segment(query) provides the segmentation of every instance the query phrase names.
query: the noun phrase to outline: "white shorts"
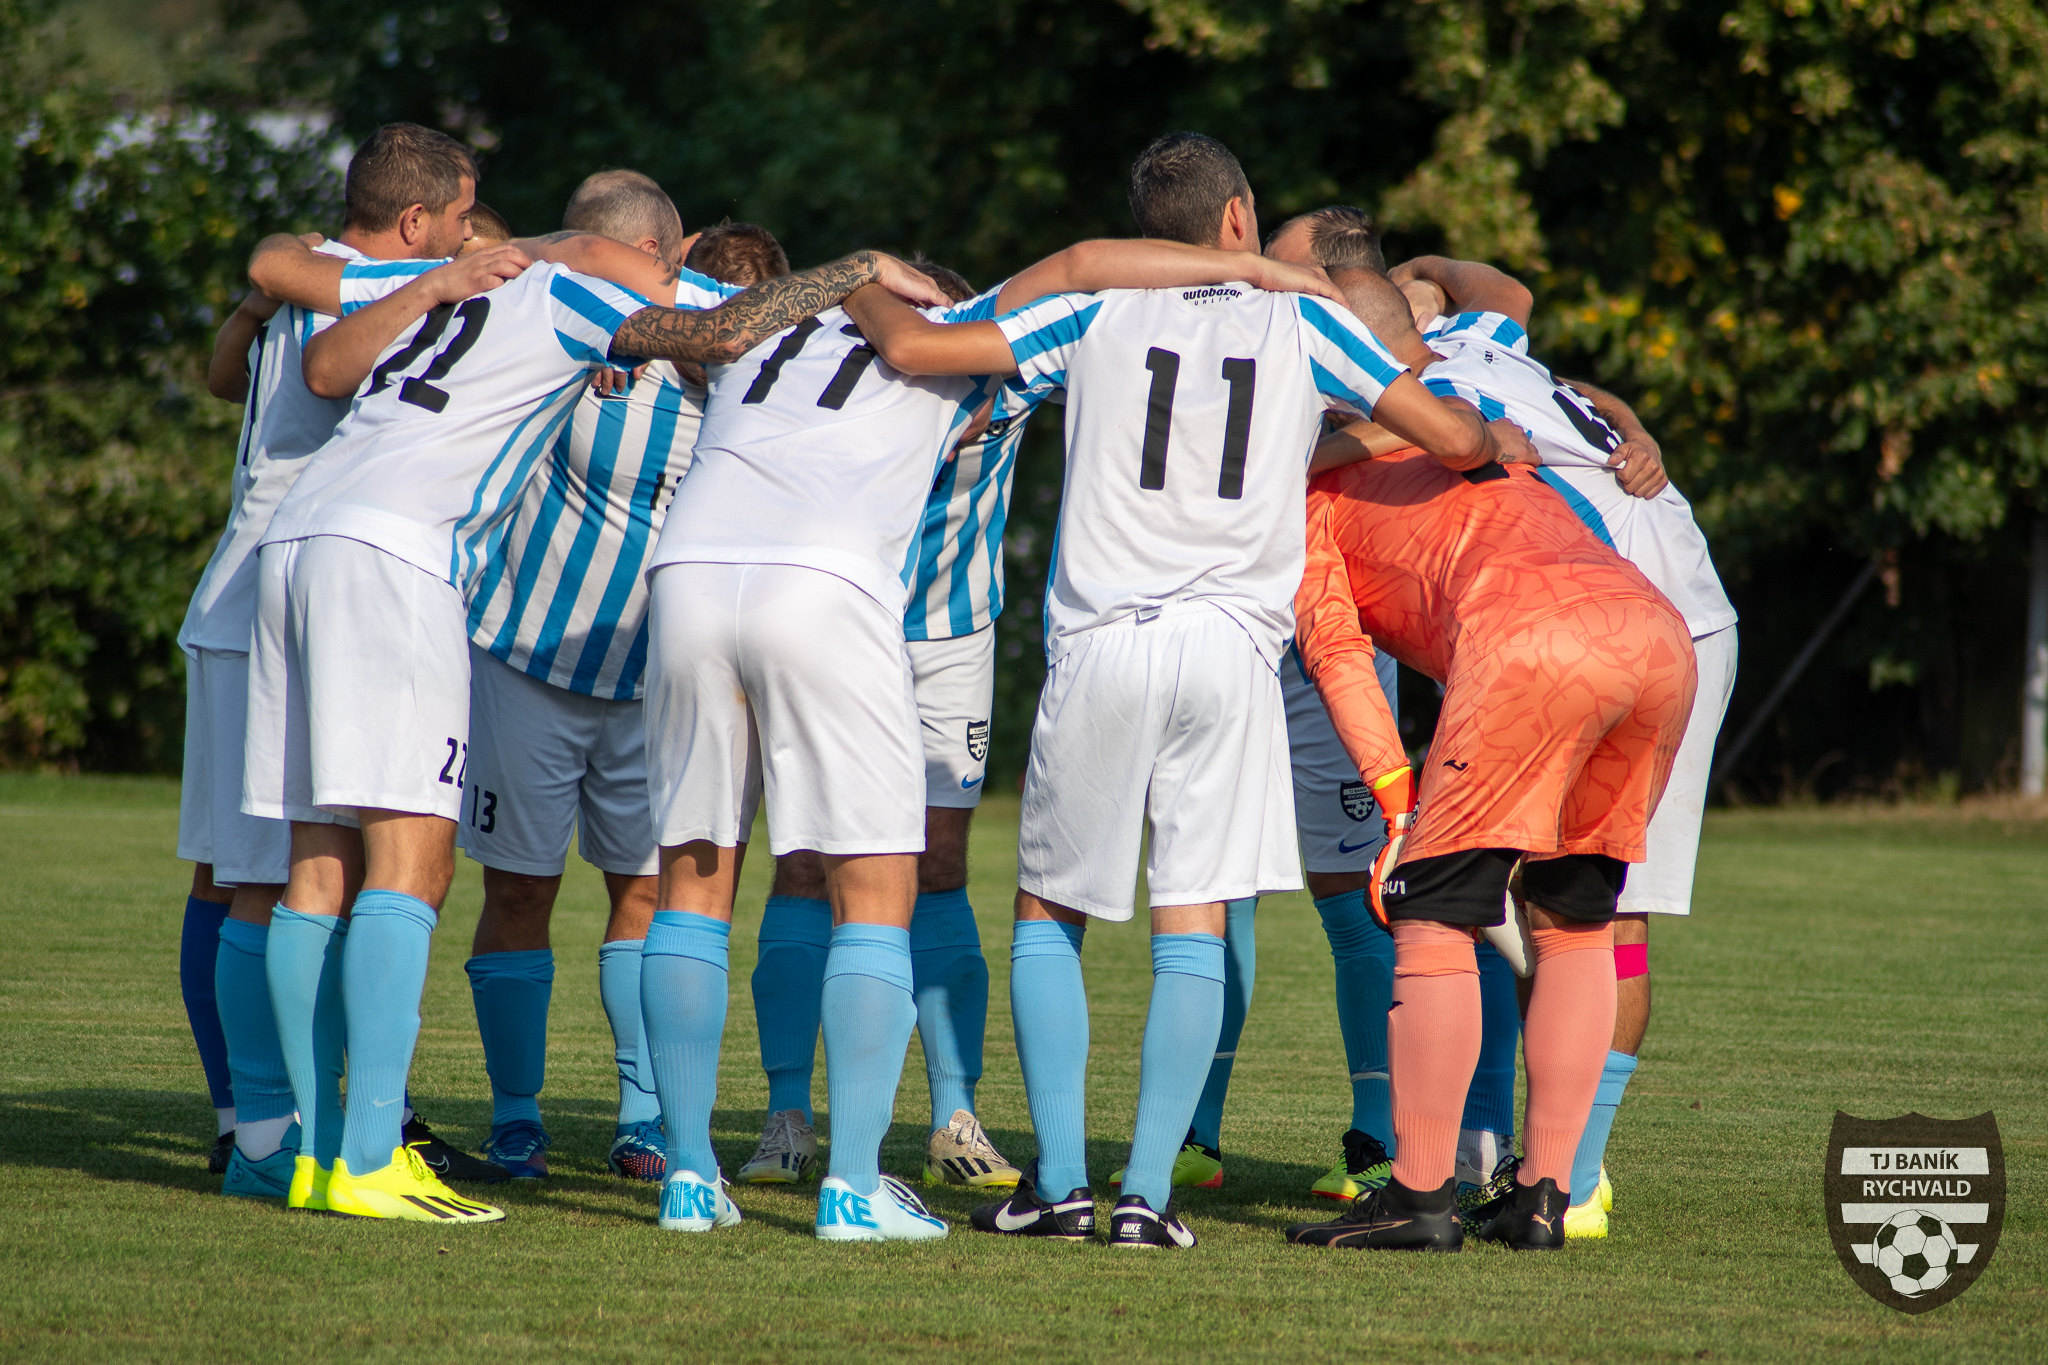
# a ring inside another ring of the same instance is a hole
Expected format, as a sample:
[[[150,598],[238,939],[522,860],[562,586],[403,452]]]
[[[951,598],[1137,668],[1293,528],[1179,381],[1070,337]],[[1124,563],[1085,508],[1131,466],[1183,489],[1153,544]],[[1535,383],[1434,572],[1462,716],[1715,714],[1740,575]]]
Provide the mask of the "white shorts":
[[[972,808],[979,804],[986,769],[994,688],[995,634],[993,624],[971,634],[947,639],[907,642],[923,748],[927,807]]]
[[[765,794],[771,851],[777,856],[805,848],[839,856],[924,851],[924,785],[919,729],[900,618],[846,580],[818,569],[791,565],[681,562],[657,567],[650,580],[650,641],[644,718],[650,794],[657,841],[668,848],[701,839],[726,848],[747,840],[756,806]]]
[[[1278,678],[1242,627],[1215,606],[1176,606],[1140,625],[1135,617],[1091,630],[1056,663],[1043,688],[1034,725],[1021,817],[1018,884],[1042,899],[1112,922],[1131,919],[1141,845],[1148,821],[1152,837],[1145,869],[1151,906],[1202,904],[1300,888],[1284,707]]]
[[[1385,839],[1384,818],[1368,784],[1362,781],[1337,733],[1316,687],[1304,677],[1296,652],[1291,648],[1283,659],[1280,676],[1285,699],[1296,824],[1301,855],[1307,871],[1315,873],[1368,873]],[[1391,656],[1381,653],[1375,665],[1381,685],[1393,705],[1396,665]]]
[[[284,884],[289,874],[290,830],[287,822],[243,814],[241,806],[250,673],[249,655],[200,649],[187,657],[187,707],[177,856],[213,867],[213,880],[220,885]]]
[[[262,546],[259,561],[258,611],[252,649],[249,720],[242,809],[253,815],[307,822],[355,824],[358,810],[370,809],[458,818],[465,779],[469,698],[467,616],[458,590],[433,575],[366,543],[326,535]]]
[[[1665,791],[1647,828],[1645,862],[1630,866],[1617,911],[1626,914],[1657,913],[1684,915],[1690,910],[1699,837],[1716,742],[1733,689],[1737,663],[1737,630],[1731,626],[1693,641],[1697,671],[1695,699]]]
[[[639,700],[600,698],[574,692],[531,676],[472,644],[468,781],[458,828],[458,844],[485,867],[536,877],[561,875],[573,831],[582,858],[602,871],[626,875],[653,875],[658,867],[648,795],[643,705]]]

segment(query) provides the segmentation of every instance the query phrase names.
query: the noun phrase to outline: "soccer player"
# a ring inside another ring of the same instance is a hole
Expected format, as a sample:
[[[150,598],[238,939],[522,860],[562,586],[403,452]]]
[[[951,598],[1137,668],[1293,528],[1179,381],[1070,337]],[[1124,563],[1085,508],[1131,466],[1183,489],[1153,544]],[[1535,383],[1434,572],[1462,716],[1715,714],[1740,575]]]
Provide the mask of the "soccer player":
[[[1359,772],[1379,791],[1392,836],[1372,902],[1396,941],[1396,971],[1388,1041],[1396,1146],[1391,1178],[1329,1223],[1290,1226],[1288,1240],[1316,1246],[1455,1251],[1462,1243],[1453,1179],[1460,1120],[1481,1037],[1476,930],[1502,921],[1507,880],[1520,859],[1536,960],[1525,1031],[1529,1089],[1517,1183],[1480,1235],[1519,1248],[1561,1247],[1574,1157],[1614,1021],[1612,918],[1629,863],[1642,861],[1645,830],[1668,776],[1694,692],[1692,649],[1681,618],[1641,573],[1601,544],[1534,470],[1501,466],[1457,474],[1414,452],[1365,461],[1319,477],[1310,493],[1308,564],[1297,601],[1301,655]],[[1418,784],[1373,675],[1378,648],[1448,686],[1434,742]],[[1442,362],[1414,331],[1406,300],[1383,276],[1338,272],[1355,310],[1440,392]]]
[[[191,602],[178,639],[188,655],[188,703],[178,853],[198,864],[181,949],[181,979],[225,1137],[234,1139],[216,1152],[227,1194],[283,1198],[298,1150],[292,1090],[285,1074],[266,976],[271,915],[288,873],[289,829],[283,821],[249,816],[240,810],[250,645],[256,605],[257,544],[311,452],[329,437],[348,404],[310,393],[300,368],[303,347],[337,318],[406,284],[461,248],[473,208],[476,168],[465,148],[447,136],[409,123],[382,127],[357,149],[347,170],[343,232],[315,249],[336,261],[341,277],[326,311],[284,306],[258,288],[221,327],[209,373],[209,388],[218,398],[247,402],[231,491],[231,516]],[[465,295],[490,268],[472,265],[441,277]],[[407,1141],[445,1148],[421,1122]]]
[[[293,857],[284,902],[313,932],[337,939],[349,884],[360,882],[342,949],[308,954],[295,975],[270,974],[281,1022],[289,999],[302,1026],[283,1040],[301,1111],[333,1112],[341,1025],[345,1025],[350,1083],[340,1149],[327,1172],[311,1157],[297,1165],[289,1203],[359,1216],[466,1223],[498,1220],[503,1211],[454,1196],[398,1139],[398,1109],[414,1044],[430,934],[451,878],[455,821],[464,803],[469,687],[464,595],[590,371],[619,357],[729,361],[761,338],[877,279],[931,298],[930,284],[892,260],[867,252],[697,311],[644,304],[643,297],[673,298],[676,273],[643,253],[599,237],[533,244],[543,262],[487,294],[422,311],[382,353],[337,436],[313,455],[263,537],[243,809],[293,822]],[[313,391],[349,392],[361,370],[361,348],[396,311],[426,302],[401,291],[319,337],[304,361]],[[272,239],[259,253],[281,255],[318,281],[324,274],[295,241]]]
[[[645,1063],[640,1007],[640,953],[655,902],[655,845],[648,803],[641,696],[647,644],[644,574],[670,495],[687,470],[701,417],[703,392],[667,361],[655,361],[621,386],[587,387],[543,457],[469,595],[470,749],[457,843],[483,866],[484,901],[467,968],[493,1099],[492,1129],[482,1154],[516,1178],[544,1178],[549,1140],[539,1109],[554,964],[548,930],[573,832],[582,857],[602,873],[611,904],[598,958],[600,992],[613,1034],[621,1100],[607,1165],[621,1177],[658,1181],[664,1170],[659,1108]],[[683,221],[669,197],[643,173],[615,168],[587,177],[568,201],[562,225],[633,246],[670,268],[680,267],[686,243]],[[712,308],[741,289],[683,270],[678,281],[678,307]]]
[[[910,928],[925,821],[923,749],[904,640],[903,609],[916,564],[914,541],[939,463],[985,400],[983,383],[961,378],[913,379],[876,362],[877,351],[844,312],[824,312],[714,374],[691,474],[676,494],[655,556],[650,591],[649,764],[662,857],[661,907],[646,943],[642,998],[670,1150],[661,1227],[701,1232],[739,1222],[709,1143],[734,885],[756,804],[765,797],[773,854],[812,849],[823,856],[833,919],[820,1005],[834,1137],[815,1227],[821,1240],[930,1239],[946,1233],[905,1184],[880,1172],[879,1155],[916,1010]],[[1328,287],[1309,273],[1271,262],[1161,243],[1082,243],[940,317],[992,316],[1001,304],[1081,283],[1248,280]]]
[[[1303,504],[1307,455],[1327,408],[1371,414],[1463,466],[1491,463],[1500,448],[1471,406],[1430,396],[1349,313],[1316,298],[1225,287],[1054,295],[990,323],[942,326],[863,294],[848,303],[877,349],[908,373],[1015,373],[1025,389],[1066,392],[1068,446],[1055,573],[1048,592],[1049,679],[1039,702],[1024,797],[1011,991],[1018,1043],[1040,1156],[1010,1198],[975,1211],[975,1226],[989,1232],[1080,1240],[1094,1231],[1083,1146],[1088,1017],[1078,950],[1088,920],[1128,921],[1139,852],[1147,824],[1154,971],[1131,1156],[1109,1232],[1112,1246],[1192,1247],[1196,1237],[1170,1205],[1171,1170],[1214,1054],[1223,1016],[1225,902],[1300,886],[1277,667],[1293,629],[1292,600],[1303,566],[1295,519]],[[1258,241],[1253,197],[1237,160],[1213,138],[1178,133],[1153,144],[1133,167],[1134,215],[1184,239],[1220,221],[1235,239]]]
[[[1606,1141],[1636,1064],[1650,1014],[1651,990],[1646,946],[1650,914],[1688,915],[1712,754],[1733,688],[1737,657],[1737,616],[1714,569],[1709,549],[1686,500],[1664,475],[1657,445],[1626,403],[1586,383],[1558,382],[1529,352],[1526,332],[1532,296],[1518,281],[1487,265],[1425,256],[1406,263],[1391,274],[1397,283],[1422,280],[1444,292],[1448,313],[1425,330],[1428,344],[1453,362],[1433,369],[1447,386],[1466,383],[1503,405],[1508,416],[1533,432],[1544,475],[1598,535],[1638,568],[1684,616],[1696,657],[1699,683],[1668,786],[1648,829],[1645,861],[1630,872],[1614,921],[1618,997],[1615,1030],[1572,1174],[1576,1202],[1565,1217],[1567,1236],[1605,1237],[1610,1195],[1603,1164]],[[1512,1090],[1512,1048],[1507,1065]]]
[[[989,977],[966,888],[968,830],[982,791],[990,732],[995,660],[994,621],[1003,604],[1002,541],[1018,452],[1032,403],[1013,392],[1010,414],[996,422],[979,413],[941,469],[925,504],[904,627],[922,743],[925,780],[925,850],[918,856],[917,895],[910,924],[912,981],[931,1104],[925,1181],[996,1189],[1014,1185],[1019,1173],[997,1150],[973,1112],[982,1067]],[[802,850],[779,857],[762,923],[760,955],[751,981],[771,1110],[756,1151],[735,1176],[740,1183],[792,1183],[806,1178],[817,1157],[810,1096],[822,977],[832,924],[823,860],[814,852]],[[976,292],[959,274],[918,257],[914,262],[959,304]]]

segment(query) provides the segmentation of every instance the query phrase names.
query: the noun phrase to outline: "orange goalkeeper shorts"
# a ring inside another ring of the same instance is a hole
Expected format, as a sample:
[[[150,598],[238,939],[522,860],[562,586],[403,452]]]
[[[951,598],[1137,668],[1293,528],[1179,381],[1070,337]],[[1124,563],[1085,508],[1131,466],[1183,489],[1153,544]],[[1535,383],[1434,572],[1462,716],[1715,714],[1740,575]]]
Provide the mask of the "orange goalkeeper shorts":
[[[1643,861],[1647,826],[1665,786],[1692,706],[1696,673],[1691,641],[1680,616],[1660,601],[1631,597],[1602,600],[1564,609],[1507,633],[1494,645],[1454,659],[1435,738],[1420,778],[1418,819],[1402,860],[1483,848],[1515,849],[1529,855],[1601,854],[1627,862]]]

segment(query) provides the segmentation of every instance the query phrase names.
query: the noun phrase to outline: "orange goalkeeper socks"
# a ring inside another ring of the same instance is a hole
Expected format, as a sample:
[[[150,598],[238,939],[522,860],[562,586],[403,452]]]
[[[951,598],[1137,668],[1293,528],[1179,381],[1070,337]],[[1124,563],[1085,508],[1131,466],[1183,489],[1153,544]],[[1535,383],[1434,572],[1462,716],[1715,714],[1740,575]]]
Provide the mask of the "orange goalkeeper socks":
[[[1410,1190],[1435,1191],[1451,1178],[1465,1097],[1479,1054],[1481,1038],[1480,988],[1473,939],[1468,929],[1405,919],[1392,925],[1396,956],[1392,1007],[1388,1020],[1388,1046],[1393,1120],[1397,1141],[1392,1177]]]
[[[1537,964],[1523,1033],[1528,1086],[1524,1133],[1524,1159],[1517,1179],[1526,1186],[1550,1178],[1569,1192],[1574,1156],[1597,1090],[1613,1032],[1616,1009],[1615,966],[1612,925],[1573,924],[1532,930]]]

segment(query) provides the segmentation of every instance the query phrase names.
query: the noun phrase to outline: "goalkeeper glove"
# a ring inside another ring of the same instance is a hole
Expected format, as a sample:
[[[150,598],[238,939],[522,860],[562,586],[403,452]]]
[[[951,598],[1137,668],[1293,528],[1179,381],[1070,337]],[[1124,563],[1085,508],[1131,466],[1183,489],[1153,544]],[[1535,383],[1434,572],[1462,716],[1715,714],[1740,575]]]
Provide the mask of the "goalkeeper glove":
[[[1405,765],[1370,782],[1386,822],[1386,841],[1374,860],[1367,903],[1381,928],[1391,930],[1384,902],[1387,879],[1401,860],[1403,848],[1416,820],[1417,798],[1412,767]]]

